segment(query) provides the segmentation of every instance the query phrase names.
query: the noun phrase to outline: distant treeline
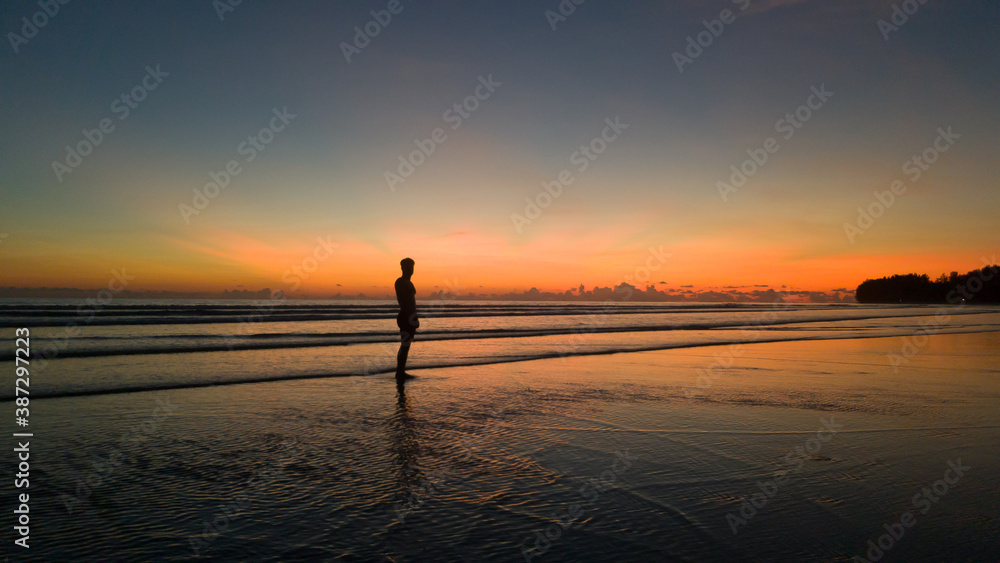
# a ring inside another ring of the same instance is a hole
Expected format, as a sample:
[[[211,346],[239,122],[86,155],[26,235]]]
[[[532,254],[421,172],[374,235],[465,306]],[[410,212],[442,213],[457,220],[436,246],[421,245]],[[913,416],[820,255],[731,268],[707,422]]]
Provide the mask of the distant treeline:
[[[940,303],[993,304],[1000,303],[1000,269],[995,264],[979,270],[974,270],[963,275],[953,272],[948,276],[943,274],[936,280],[932,281],[927,275],[909,274],[866,280],[858,286],[855,297],[858,303]]]

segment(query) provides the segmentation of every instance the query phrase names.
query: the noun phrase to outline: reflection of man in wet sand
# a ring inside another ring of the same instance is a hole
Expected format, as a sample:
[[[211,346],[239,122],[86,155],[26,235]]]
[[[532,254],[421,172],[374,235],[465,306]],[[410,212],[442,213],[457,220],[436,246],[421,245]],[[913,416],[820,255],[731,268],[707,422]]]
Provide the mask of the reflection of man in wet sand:
[[[410,346],[419,325],[416,308],[415,297],[416,290],[411,280],[414,269],[414,260],[405,257],[400,263],[403,275],[395,281],[395,289],[400,311],[397,317],[397,322],[401,335],[401,345],[397,357],[397,366],[396,375],[397,379],[404,379],[414,377],[404,371]]]

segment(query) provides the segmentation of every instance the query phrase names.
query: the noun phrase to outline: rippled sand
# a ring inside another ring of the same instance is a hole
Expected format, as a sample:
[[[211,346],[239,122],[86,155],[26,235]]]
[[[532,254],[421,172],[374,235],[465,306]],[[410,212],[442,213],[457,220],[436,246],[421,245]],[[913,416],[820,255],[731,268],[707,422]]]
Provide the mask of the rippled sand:
[[[715,560],[846,561],[867,551],[904,512],[914,510],[914,495],[942,480],[952,460],[970,468],[893,542],[882,561],[997,561],[1000,555],[1000,334],[934,335],[895,373],[886,355],[903,351],[904,338],[788,342],[695,348],[416,371],[417,378],[400,390],[390,376],[344,377],[35,401],[33,406],[32,533],[29,560],[172,561],[189,559],[244,561],[711,561]],[[11,487],[3,487],[3,506],[12,506]],[[15,471],[6,455],[0,465],[7,476]]]

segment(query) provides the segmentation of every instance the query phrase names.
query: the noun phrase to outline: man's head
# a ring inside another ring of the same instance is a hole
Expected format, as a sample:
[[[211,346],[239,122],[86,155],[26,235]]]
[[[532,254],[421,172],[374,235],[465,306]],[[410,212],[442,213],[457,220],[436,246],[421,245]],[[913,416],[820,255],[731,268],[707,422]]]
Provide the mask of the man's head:
[[[404,276],[412,276],[414,269],[415,261],[408,257],[401,260],[400,265]]]

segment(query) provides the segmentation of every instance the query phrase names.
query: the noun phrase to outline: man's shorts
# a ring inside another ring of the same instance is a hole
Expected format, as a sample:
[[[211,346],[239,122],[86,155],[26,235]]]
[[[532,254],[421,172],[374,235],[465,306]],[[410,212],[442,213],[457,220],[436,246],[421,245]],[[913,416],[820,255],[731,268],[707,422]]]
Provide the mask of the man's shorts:
[[[400,312],[397,317],[397,325],[399,328],[401,335],[402,342],[410,342],[414,337],[416,331],[419,326],[419,321],[414,314],[411,321],[411,314]]]

